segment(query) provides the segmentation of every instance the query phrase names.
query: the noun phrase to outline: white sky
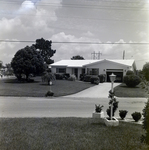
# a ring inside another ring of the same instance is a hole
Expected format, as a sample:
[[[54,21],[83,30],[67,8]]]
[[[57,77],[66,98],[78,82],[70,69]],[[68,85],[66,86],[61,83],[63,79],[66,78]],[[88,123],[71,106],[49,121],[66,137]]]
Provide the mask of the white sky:
[[[87,42],[118,43],[149,43],[149,0],[76,0],[0,0],[0,40],[34,41],[37,39],[42,38],[56,42]],[[81,44],[59,43],[52,43],[52,49],[56,49],[56,53],[52,58],[55,62],[64,59],[69,59],[73,56],[80,55],[87,59],[91,59],[91,53],[100,51],[102,54],[100,58],[103,59],[122,59],[123,52],[125,49],[125,59],[135,59],[137,67],[137,69],[141,69],[144,64],[149,61],[149,44]],[[6,42],[0,42],[0,60],[2,60],[3,64],[10,63],[15,53],[26,46],[35,44],[30,42],[23,43],[23,42],[14,43]]]

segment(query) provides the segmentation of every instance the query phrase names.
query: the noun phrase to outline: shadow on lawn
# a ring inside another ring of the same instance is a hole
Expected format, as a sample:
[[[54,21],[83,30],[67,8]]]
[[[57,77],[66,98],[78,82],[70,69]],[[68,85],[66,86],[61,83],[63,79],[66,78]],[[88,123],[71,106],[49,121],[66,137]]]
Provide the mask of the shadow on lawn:
[[[15,84],[13,83],[17,84],[15,83],[20,84],[24,84],[27,83],[25,84],[32,83],[39,83],[41,81],[36,81],[33,79],[29,79],[31,80],[27,81],[24,79],[20,81],[19,81],[16,79],[7,79],[2,81],[5,83],[8,83]]]
[[[140,88],[138,84],[136,87],[129,87],[124,83],[120,83],[122,84],[118,85],[118,87],[127,88],[132,88],[130,89],[135,88]]]

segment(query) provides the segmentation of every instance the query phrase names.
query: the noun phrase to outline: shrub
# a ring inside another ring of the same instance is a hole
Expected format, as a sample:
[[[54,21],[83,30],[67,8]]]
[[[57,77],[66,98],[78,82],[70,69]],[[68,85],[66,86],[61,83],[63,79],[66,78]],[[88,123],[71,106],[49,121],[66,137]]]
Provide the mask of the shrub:
[[[134,87],[140,83],[141,81],[141,79],[136,75],[128,75],[124,76],[124,79],[123,80],[125,84],[129,87]]]
[[[84,81],[84,79],[86,75],[87,74],[80,74],[80,80],[83,81]]]
[[[69,73],[65,73],[64,76],[65,79],[67,79],[71,76],[70,75]]]
[[[90,82],[93,84],[97,84],[98,85],[100,81],[99,77],[95,76],[93,76],[92,78],[91,76]]]
[[[133,119],[136,121],[134,122],[138,122],[141,118],[141,113],[139,112],[135,112],[131,114]]]
[[[49,91],[45,94],[46,97],[50,96],[54,96],[54,94],[51,90]]]
[[[142,136],[142,141],[143,141],[147,142],[145,143],[149,145],[149,97],[148,100],[143,110],[143,118],[144,116],[143,121],[143,128],[145,131],[145,135]]]
[[[122,121],[126,116],[128,112],[127,110],[119,110],[119,116],[121,117]]]
[[[60,73],[55,73],[56,80],[57,79],[62,80],[64,78],[64,74]]]
[[[102,107],[103,107],[105,106],[98,104],[100,105],[96,105],[95,103],[95,112],[100,113],[102,111]]]
[[[69,76],[71,77],[68,78],[69,81],[75,81],[76,80],[76,76],[73,74]]]
[[[90,82],[91,80],[92,75],[86,75],[84,78],[85,83],[86,82]]]
[[[126,73],[126,75],[134,75],[134,72],[132,70],[128,70]]]

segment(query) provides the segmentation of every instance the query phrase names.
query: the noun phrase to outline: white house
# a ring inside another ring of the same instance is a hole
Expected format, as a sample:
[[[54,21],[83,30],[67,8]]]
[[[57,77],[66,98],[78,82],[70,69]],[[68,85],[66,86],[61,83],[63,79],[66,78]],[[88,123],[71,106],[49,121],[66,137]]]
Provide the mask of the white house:
[[[135,62],[134,60],[114,60],[104,59],[102,60],[63,60],[56,62],[52,64],[51,65],[51,69],[53,73],[64,73],[75,74],[78,79],[80,75],[80,74],[84,74],[95,75],[105,74],[106,76],[106,81],[109,81],[109,76],[112,72],[113,73],[116,75],[116,80],[120,82],[122,82],[123,77],[126,73],[129,70],[136,71],[136,67]]]

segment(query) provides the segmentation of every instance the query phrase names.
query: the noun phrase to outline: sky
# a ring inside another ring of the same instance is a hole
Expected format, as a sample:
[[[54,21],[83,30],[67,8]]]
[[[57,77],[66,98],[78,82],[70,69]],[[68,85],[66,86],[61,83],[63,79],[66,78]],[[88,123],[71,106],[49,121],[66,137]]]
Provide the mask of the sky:
[[[52,49],[57,51],[52,58],[56,62],[63,59],[70,59],[74,56],[78,55],[82,56],[86,59],[93,59],[91,53],[100,53],[100,59],[123,59],[123,51],[125,51],[125,59],[134,59],[136,63],[137,69],[141,69],[146,62],[149,62],[149,0],[79,0],[0,0],[0,59],[4,65],[11,62],[12,59],[17,51],[27,46],[30,46],[35,43],[36,39],[43,38],[47,40],[52,40]],[[70,43],[75,42],[77,43]]]

